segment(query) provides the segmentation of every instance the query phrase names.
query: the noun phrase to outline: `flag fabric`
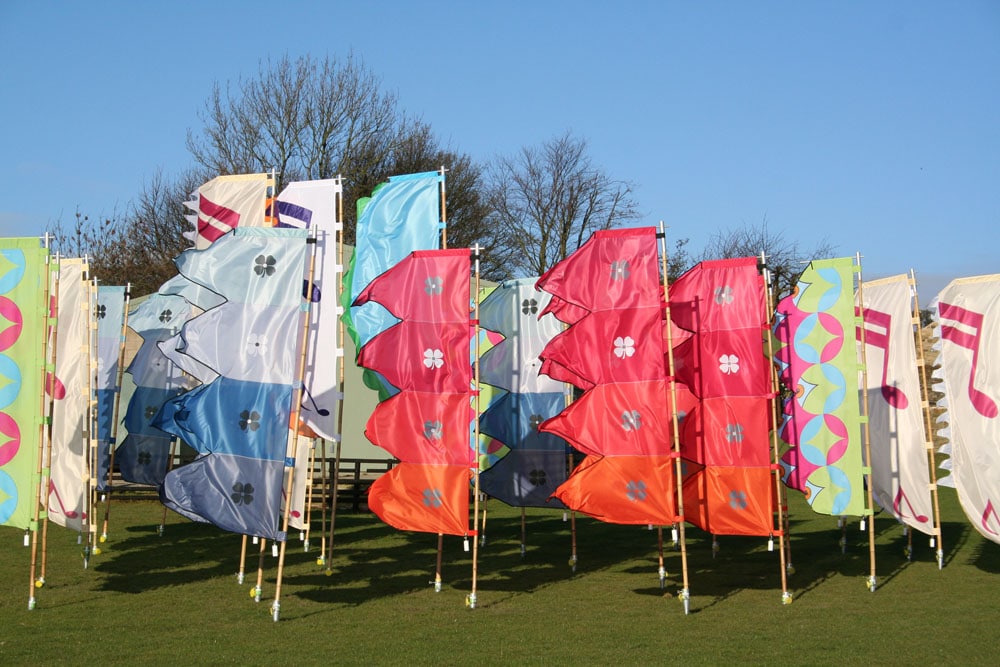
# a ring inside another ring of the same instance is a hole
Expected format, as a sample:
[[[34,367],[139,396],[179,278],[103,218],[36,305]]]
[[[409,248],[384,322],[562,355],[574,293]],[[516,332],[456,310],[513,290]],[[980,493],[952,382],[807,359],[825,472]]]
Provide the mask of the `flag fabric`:
[[[399,323],[373,336],[357,355],[360,364],[385,376],[400,392],[380,403],[368,422],[366,433],[373,442],[387,448],[402,462],[377,480],[369,492],[369,506],[382,520],[398,529],[464,535],[469,533],[469,470],[474,458],[470,430],[471,383],[470,352],[472,343],[469,312],[470,250],[414,251],[391,269],[376,277],[358,297],[356,303],[379,299],[386,311],[403,318]]]
[[[937,419],[948,427],[939,433],[949,438],[952,468],[951,474],[962,509],[975,529],[987,539],[1000,543],[1000,425],[1000,355],[995,341],[1000,337],[1000,273],[954,280],[941,291],[930,305],[934,319],[939,368],[934,373],[934,389],[945,395],[938,405],[948,410]]]
[[[791,446],[781,460],[785,485],[802,491],[813,510],[820,514],[861,516],[865,511],[857,358],[853,297],[853,275],[856,270],[851,257],[812,261],[801,276],[793,294],[779,302],[775,311],[774,332],[778,346],[775,352],[780,381],[794,394],[784,405],[784,421],[780,429],[781,438]]]
[[[432,465],[401,462],[378,478],[370,487],[368,501],[370,509],[386,523],[400,530],[456,535],[468,535],[470,474],[468,465]]]
[[[220,175],[199,187],[193,200],[185,202],[186,206],[194,211],[195,230],[185,236],[194,241],[194,248],[204,249],[236,227],[263,227],[267,225],[265,218],[268,189],[274,184],[270,174]]]
[[[306,364],[299,418],[317,435],[328,440],[338,439],[338,405],[342,398],[339,387],[340,369],[344,352],[344,341],[340,340],[339,320],[341,309],[339,298],[344,269],[338,258],[338,239],[343,227],[337,204],[343,190],[341,178],[290,182],[277,197],[277,226],[310,229],[315,234],[314,265],[312,278],[310,326],[306,347]]]
[[[90,392],[89,371],[91,354],[89,316],[91,308],[90,283],[87,277],[88,265],[81,259],[62,259],[59,263],[56,342],[55,383],[60,390],[52,394],[51,462],[48,501],[48,516],[52,523],[81,532],[87,524],[88,481],[90,476],[88,461],[89,405]]]
[[[507,391],[489,406],[479,418],[481,433],[495,438],[508,448],[502,458],[480,473],[480,489],[485,493],[515,507],[533,506],[563,508],[563,503],[549,498],[568,475],[568,446],[563,438],[537,430],[543,421],[557,415],[565,406],[564,384],[539,373],[542,364],[538,356],[547,343],[561,331],[561,325],[552,314],[538,315],[547,305],[551,296],[534,288],[535,278],[504,281],[482,301],[479,311],[480,326],[503,336],[502,340],[484,354],[480,361],[480,381]]]
[[[349,331],[359,349],[375,335],[393,324],[397,319],[374,303],[354,306],[355,299],[370,282],[415,250],[437,249],[442,222],[439,209],[440,189],[445,177],[436,171],[392,177],[373,191],[372,197],[358,202],[359,209],[355,250],[344,282],[345,316]]]
[[[97,305],[95,315],[97,322],[97,367],[96,380],[97,412],[96,421],[97,459],[96,486],[100,492],[106,488],[110,463],[110,450],[114,445],[116,429],[113,423],[120,394],[119,377],[119,361],[125,340],[124,334],[126,299],[126,288],[121,286],[98,286],[97,291]]]
[[[762,346],[767,317],[764,286],[755,257],[702,261],[679,278],[669,288],[671,323],[685,334],[674,349],[675,375],[694,399],[683,418],[680,429],[680,449],[686,471],[682,485],[686,520],[713,534],[744,535],[770,535],[774,533],[774,479],[771,472],[771,372]]]
[[[874,500],[885,510],[891,512],[900,522],[929,535],[936,534],[927,448],[930,444],[924,428],[924,417],[913,327],[913,295],[909,278],[904,274],[878,280],[865,282],[860,293],[864,300],[861,311],[864,333],[872,492]]]
[[[47,295],[48,250],[41,247],[38,238],[0,238],[0,505],[0,524],[26,530],[31,527],[38,501],[39,424],[42,417],[41,413],[46,332],[43,323],[48,308]]]
[[[134,483],[156,486],[162,482],[166,472],[171,443],[171,435],[154,426],[152,420],[164,403],[190,387],[189,380],[185,378],[181,369],[165,356],[157,344],[175,334],[192,313],[192,306],[181,296],[152,294],[129,311],[128,326],[141,337],[143,342],[126,370],[132,377],[135,389],[125,410],[124,423],[127,434],[116,450],[115,459],[123,480]]]
[[[566,410],[543,423],[538,429],[561,436],[588,455],[554,494],[567,506],[609,523],[666,525],[676,521],[676,497],[667,421],[671,413],[666,388],[663,296],[654,228],[596,231],[584,245],[541,277],[535,285],[553,295],[547,310],[572,322],[567,330],[552,339],[539,355],[543,361],[541,372],[554,378],[571,382],[586,393]]]
[[[298,354],[303,280],[306,268],[306,229],[239,227],[204,250],[188,250],[175,260],[182,275],[224,296],[227,302],[185,323],[182,333],[188,344],[185,352],[221,374],[217,379],[166,402],[154,420],[154,425],[185,440],[203,454],[192,462],[169,472],[160,487],[160,499],[166,506],[194,520],[212,523],[225,530],[282,541],[286,537],[279,523],[284,467],[294,454],[294,445],[289,443],[289,421]],[[197,321],[203,318],[214,326],[227,326],[230,345],[204,344],[220,338]],[[225,322],[214,313],[222,308],[234,314],[236,322]],[[192,343],[191,331],[198,331],[198,345]]]

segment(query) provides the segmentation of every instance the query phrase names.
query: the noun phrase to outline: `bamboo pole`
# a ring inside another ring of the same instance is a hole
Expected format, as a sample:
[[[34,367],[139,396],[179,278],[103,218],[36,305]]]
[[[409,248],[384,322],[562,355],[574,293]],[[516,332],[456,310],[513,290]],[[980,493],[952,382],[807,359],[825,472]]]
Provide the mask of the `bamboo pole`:
[[[113,478],[121,393],[125,361],[125,355],[127,338],[128,316],[131,287],[129,283],[125,287],[122,325],[119,346],[118,366],[114,391],[114,403],[111,429],[111,435],[109,441],[109,465],[106,486],[106,502],[101,535],[99,539],[101,543],[106,542],[108,537],[108,529],[113,487]]]
[[[482,499],[482,514],[481,529],[479,535],[480,546],[486,546],[486,528],[487,518],[488,496],[484,495]],[[478,445],[478,438],[477,443]]]
[[[479,445],[480,435],[478,414],[480,414],[480,388],[479,339],[480,332],[479,319],[480,266],[480,248],[477,244],[472,248],[474,268],[474,290],[473,339],[475,351],[473,370],[475,392],[474,393],[473,431],[474,457],[473,467],[474,471],[473,514],[472,584],[468,601],[470,609],[475,609],[477,605],[478,552],[479,541],[478,537],[479,525],[478,511],[479,507],[480,485],[480,460]],[[485,533],[485,509],[484,507],[483,529]]]
[[[663,526],[657,526],[657,540],[658,562],[658,573],[660,588],[661,590],[665,590],[666,572],[664,560],[663,541]]]
[[[327,500],[324,495],[321,505],[321,530],[320,553],[317,559],[317,565],[322,567],[326,565],[327,523]],[[320,438],[321,487],[326,494],[329,490],[328,464],[325,438]]]
[[[96,479],[97,463],[97,442],[96,438],[97,428],[97,362],[95,352],[97,341],[97,321],[96,317],[97,299],[97,280],[89,278],[89,263],[84,263],[84,283],[87,287],[88,295],[85,311],[88,324],[88,343],[86,348],[88,375],[88,417],[84,420],[85,430],[84,439],[87,444],[88,457],[84,458],[85,464],[84,477],[87,488],[84,499],[81,530],[86,530],[86,543],[83,562],[85,570],[88,566],[90,556],[99,554],[100,550],[96,543],[96,524],[93,520],[97,499]]]
[[[935,455],[933,440],[933,431],[930,408],[929,390],[927,376],[927,366],[920,333],[920,322],[919,299],[915,274],[911,268],[910,275],[910,283],[913,294],[913,325],[915,325],[915,345],[918,357],[922,395],[922,406],[924,417],[924,444],[928,459],[930,482],[930,488],[932,496],[935,526],[934,535],[931,539],[931,545],[935,550],[939,570],[943,568],[943,546]]]
[[[309,452],[309,457],[308,476],[306,480],[305,499],[303,510],[304,530],[303,548],[305,553],[309,551],[311,530],[311,509],[314,496],[313,491],[314,487],[313,480],[314,469],[316,457],[316,437],[312,437],[310,441]],[[291,500],[291,493],[288,500]]]
[[[257,577],[255,586],[251,589],[250,593],[255,602],[259,603],[262,598],[263,565],[267,539],[255,536],[254,538],[259,547],[258,560]]]
[[[49,355],[54,353],[54,346],[50,338],[56,334],[52,325],[53,308],[50,303],[52,284],[52,270],[50,260],[50,255],[46,252],[45,259],[42,316],[44,337],[43,356],[40,373],[42,381],[41,386],[45,388],[39,395],[39,412],[42,417],[39,423],[39,446],[37,455],[36,472],[37,484],[33,518],[29,524],[31,535],[31,555],[28,610],[33,610],[36,606],[35,589],[44,586],[44,574],[36,580],[36,569],[38,550],[38,524],[41,518],[42,500],[41,496],[43,487],[47,496],[49,472],[43,467],[44,459],[44,446],[47,440],[46,435],[51,438],[51,407],[46,415],[46,405],[50,404],[53,391],[54,362],[49,373]],[[48,250],[48,233],[44,238],[45,249]],[[46,389],[50,398],[46,401]],[[26,531],[25,540],[29,539]]]
[[[679,596],[683,604],[685,615],[690,611],[690,591],[689,586],[682,483],[683,475],[680,454],[679,421],[678,423],[676,385],[671,326],[671,311],[667,280],[668,270],[664,225],[661,220],[657,236],[660,242],[661,254],[661,269],[663,277],[663,292],[665,305],[666,327],[666,341],[668,364],[669,395],[672,419],[673,454],[675,465],[675,476],[677,503],[676,510],[682,566],[682,587]]]
[[[248,540],[248,536],[244,533],[242,536],[239,567],[237,575],[237,581],[238,585],[243,585],[245,578],[246,556],[246,552]]]
[[[520,509],[520,533],[521,537],[520,542],[520,555],[523,560],[526,555],[526,509],[522,506]]]
[[[445,175],[448,171],[443,165],[438,169],[441,176],[439,183],[439,201],[440,223],[441,234],[440,239],[440,244],[442,249],[447,249],[447,217],[446,194]],[[440,592],[442,589],[442,578],[441,578],[443,554],[443,534],[438,533],[438,537],[435,578],[434,581],[435,592]]]
[[[52,334],[50,340],[52,348],[50,357],[51,361],[50,375],[48,381],[49,393],[46,440],[45,444],[44,485],[44,506],[42,524],[41,568],[38,587],[44,586],[47,567],[47,537],[49,521],[48,516],[51,482],[52,442],[53,432],[52,418],[54,411],[54,405],[55,383],[56,379],[55,370],[58,359],[57,349],[58,337],[58,314],[60,283],[59,263],[60,259],[58,254],[56,258],[57,268],[57,276],[55,282],[55,298],[52,302]]]
[[[864,529],[865,517],[870,518],[867,527],[868,534],[870,565],[870,571],[868,579],[868,587],[871,592],[875,591],[877,587],[875,560],[874,503],[871,475],[871,468],[872,464],[868,402],[866,340],[864,321],[864,301],[861,256],[858,252],[855,259],[858,287],[859,319],[861,359],[862,379],[861,383],[862,393],[861,405],[862,413],[862,428],[865,465],[863,469],[866,481],[866,501],[867,505],[862,518],[862,525]]]
[[[176,444],[179,455],[180,448],[180,444],[177,437],[170,437],[168,444],[168,454],[165,474],[169,474],[172,470],[175,458],[175,454],[174,449]],[[158,536],[163,536],[165,529],[168,508],[165,504],[162,509],[161,521],[157,530]]]
[[[314,232],[309,238],[307,244],[310,248],[305,295],[306,308],[301,318],[300,351],[296,376],[297,382],[293,395],[292,409],[290,422],[293,426],[286,442],[286,457],[290,445],[293,458],[297,453],[297,434],[301,411],[302,388],[304,380],[311,312],[311,303],[316,255],[316,238]],[[280,614],[280,597],[287,544],[287,533],[291,508],[291,495],[294,479],[294,464],[288,467],[285,487],[288,491],[288,497],[285,503],[281,531],[285,533],[285,539],[280,541],[275,597],[271,607],[273,621],[278,622]],[[262,572],[258,573],[258,581],[260,581]]]
[[[346,354],[345,350],[346,330],[343,318],[340,318],[338,327],[337,350],[340,360],[338,367],[337,424],[334,465],[330,477],[329,487],[330,497],[330,527],[328,547],[321,556],[322,562],[326,567],[325,574],[329,577],[332,573],[331,564],[337,508],[337,498],[339,487],[339,469],[341,460],[345,389],[345,372]],[[341,190],[336,195],[337,220],[335,226],[338,234],[337,243],[337,271],[342,273],[345,266],[343,230],[343,195]],[[337,304],[341,304],[344,287],[342,279],[336,279]],[[325,504],[324,506],[324,522],[325,520]],[[338,182],[342,177],[338,176]],[[323,446],[325,452],[325,440]]]
[[[774,501],[776,505],[778,527],[776,531],[779,538],[780,565],[782,590],[782,604],[786,605],[792,603],[792,596],[788,590],[787,575],[792,573],[790,550],[786,562],[787,507],[781,473],[779,444],[778,440],[779,412],[779,385],[776,367],[774,363],[773,335],[769,329],[766,334],[768,362],[769,360],[771,390],[770,407],[772,427],[770,431],[772,466],[775,489]],[[766,321],[772,323],[774,315],[771,273],[766,264],[766,257],[762,251],[760,259],[764,274]],[[773,534],[769,538],[769,548],[773,543]]]

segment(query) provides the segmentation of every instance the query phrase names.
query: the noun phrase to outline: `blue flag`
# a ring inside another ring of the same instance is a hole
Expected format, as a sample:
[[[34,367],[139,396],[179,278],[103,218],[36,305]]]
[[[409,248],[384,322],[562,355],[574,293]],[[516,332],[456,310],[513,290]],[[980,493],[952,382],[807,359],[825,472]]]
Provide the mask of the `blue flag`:
[[[281,541],[286,538],[279,525],[283,473],[288,442],[293,385],[301,343],[302,287],[306,266],[307,230],[287,228],[236,228],[205,249],[185,251],[176,261],[179,271],[186,278],[225,298],[222,304],[187,322],[180,336],[185,342],[181,351],[218,373],[217,378],[165,403],[153,425],[184,439],[203,455],[193,462],[169,472],[160,487],[160,499],[167,507],[193,520],[213,523],[222,529]]]

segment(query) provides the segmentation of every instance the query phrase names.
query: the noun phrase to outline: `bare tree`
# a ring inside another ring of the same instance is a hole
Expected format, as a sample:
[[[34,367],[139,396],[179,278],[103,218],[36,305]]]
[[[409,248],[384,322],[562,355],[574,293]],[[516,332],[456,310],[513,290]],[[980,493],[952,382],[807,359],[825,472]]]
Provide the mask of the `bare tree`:
[[[254,173],[276,169],[278,190],[291,181],[344,177],[345,242],[354,243],[356,223],[356,200],[370,195],[375,186],[393,175],[448,168],[449,214],[457,237],[479,238],[484,212],[478,202],[479,168],[467,157],[439,147],[427,124],[404,116],[395,95],[381,91],[379,79],[360,61],[351,54],[343,61],[328,57],[321,61],[306,55],[293,61],[286,57],[261,63],[255,77],[240,79],[235,85],[216,85],[201,114],[205,125],[200,133],[188,132],[187,147],[198,164],[209,174]]]
[[[631,198],[632,188],[629,183],[612,179],[607,173],[592,164],[585,141],[574,137],[568,132],[537,147],[525,147],[513,157],[499,157],[490,165],[487,192],[492,237],[490,245],[499,251],[492,261],[499,277],[540,275],[581,246],[594,231],[622,225],[638,218],[637,206]]]
[[[832,257],[837,247],[824,238],[811,249],[802,249],[798,240],[787,238],[783,231],[773,232],[768,225],[768,221],[765,216],[759,225],[755,226],[745,223],[740,227],[722,230],[714,234],[702,252],[701,259],[706,260],[754,256],[759,257],[763,253],[766,265],[773,274],[774,284],[774,296],[777,298],[791,293],[807,263],[812,260]]]

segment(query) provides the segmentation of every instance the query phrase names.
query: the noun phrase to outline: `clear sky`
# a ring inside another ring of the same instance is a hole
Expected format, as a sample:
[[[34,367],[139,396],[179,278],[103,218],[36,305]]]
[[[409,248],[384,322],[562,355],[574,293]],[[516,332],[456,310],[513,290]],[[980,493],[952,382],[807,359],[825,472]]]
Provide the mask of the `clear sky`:
[[[588,141],[591,159],[614,178],[632,182],[646,225],[666,221],[670,238],[688,238],[695,253],[718,231],[761,222],[808,248],[827,238],[842,256],[861,253],[865,278],[916,271],[924,306],[950,278],[1000,272],[1000,6],[996,0],[920,1],[597,1],[587,0],[276,2],[236,1],[60,2],[0,0],[0,178],[6,194],[0,206],[0,236],[40,235],[55,219],[70,223],[77,208],[93,217],[125,206],[158,169],[171,176],[193,164],[185,147],[186,132],[203,127],[199,115],[214,85],[253,75],[268,56],[360,57],[409,113],[422,117],[449,148],[483,160],[570,132]]]

